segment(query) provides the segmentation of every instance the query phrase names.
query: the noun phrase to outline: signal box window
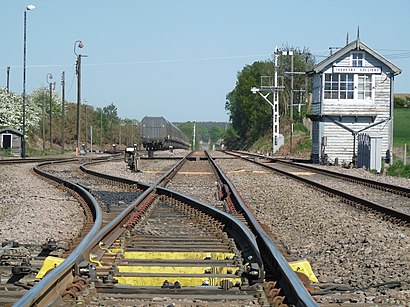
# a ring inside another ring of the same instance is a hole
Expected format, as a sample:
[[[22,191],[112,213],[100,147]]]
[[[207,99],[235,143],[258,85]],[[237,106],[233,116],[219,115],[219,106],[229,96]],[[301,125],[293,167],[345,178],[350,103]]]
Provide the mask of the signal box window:
[[[362,67],[363,65],[363,53],[361,52],[353,52],[352,55],[352,66],[355,67]]]
[[[325,74],[324,95],[324,99],[354,99],[354,78],[353,74]]]
[[[358,99],[371,99],[372,97],[372,76],[370,75],[358,75]]]

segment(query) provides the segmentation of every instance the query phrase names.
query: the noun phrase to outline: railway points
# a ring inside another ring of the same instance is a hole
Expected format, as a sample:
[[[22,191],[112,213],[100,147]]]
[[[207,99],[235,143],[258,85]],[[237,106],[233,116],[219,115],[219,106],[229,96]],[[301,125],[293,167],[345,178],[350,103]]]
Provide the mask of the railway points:
[[[170,290],[177,292],[171,301],[164,302],[188,303],[190,299],[201,298],[205,301],[207,296],[203,288],[201,291],[192,289],[179,280],[166,279],[168,283],[163,282],[159,287],[157,280],[156,291],[141,288],[142,287],[134,285],[133,287],[140,287],[141,289],[131,295],[129,286],[121,285],[118,282],[120,276],[134,279],[142,274],[152,274],[151,281],[153,283],[155,274],[159,275],[155,270],[161,269],[163,274],[171,274],[169,270],[174,267],[172,275],[183,273],[195,275],[198,269],[208,271],[210,267],[202,266],[198,263],[193,266],[192,260],[189,261],[191,268],[187,271],[186,260],[171,259],[169,255],[163,260],[157,259],[154,266],[152,260],[142,259],[144,254],[148,255],[153,252],[159,255],[158,248],[162,246],[165,249],[173,247],[175,256],[178,254],[177,249],[186,249],[186,244],[182,242],[188,242],[191,247],[196,246],[199,248],[209,248],[216,247],[224,241],[228,249],[233,247],[233,251],[239,252],[241,257],[232,258],[246,260],[243,257],[243,249],[236,239],[232,237],[232,232],[228,231],[225,235],[222,235],[222,241],[218,241],[219,239],[200,240],[199,237],[194,237],[193,225],[199,225],[209,218],[204,219],[204,212],[205,208],[198,204],[195,210],[186,208],[191,206],[184,203],[193,197],[191,205],[198,201],[217,207],[219,211],[228,213],[249,227],[249,219],[243,214],[243,210],[237,210],[240,212],[234,212],[235,206],[235,200],[231,203],[227,200],[227,196],[231,195],[227,185],[215,179],[210,175],[215,171],[211,167],[207,165],[206,156],[198,152],[195,156],[186,160],[185,164],[182,168],[175,171],[176,175],[173,179],[167,180],[167,186],[163,192],[164,194],[157,199],[153,199],[150,206],[150,201],[141,203],[140,211],[129,217],[130,230],[123,233],[123,236],[118,239],[109,239],[106,244],[97,247],[94,258],[90,259],[89,261],[102,264],[102,268],[97,267],[96,276],[102,276],[102,280],[110,281],[103,287],[105,289],[99,297],[101,299],[106,298],[118,303],[131,304],[136,301],[148,303],[156,295],[168,295]],[[252,213],[261,223],[261,227],[265,230],[271,241],[275,243],[284,256],[286,261],[290,262],[304,257],[309,259],[313,270],[320,283],[312,283],[305,279],[305,283],[309,283],[309,288],[316,296],[320,303],[330,303],[345,302],[350,300],[369,303],[370,299],[375,301],[386,302],[396,302],[403,301],[406,296],[406,283],[402,280],[395,280],[396,284],[390,284],[387,277],[384,272],[384,266],[376,263],[377,271],[373,268],[373,271],[378,272],[379,276],[375,275],[371,275],[374,280],[374,284],[366,284],[366,281],[358,277],[343,275],[339,269],[346,271],[349,263],[356,264],[358,268],[352,271],[357,275],[362,268],[362,265],[367,258],[374,259],[381,251],[381,247],[374,245],[376,241],[372,236],[371,231],[375,232],[371,220],[377,220],[378,226],[382,229],[388,225],[392,225],[389,234],[381,241],[388,240],[386,247],[392,250],[391,252],[384,250],[383,261],[387,261],[387,257],[392,257],[390,261],[396,261],[401,257],[395,244],[405,244],[406,239],[405,235],[408,231],[407,226],[401,223],[396,223],[384,220],[372,212],[368,213],[366,219],[363,218],[366,216],[358,212],[357,209],[352,209],[349,214],[353,216],[353,221],[346,219],[342,225],[349,225],[348,228],[352,228],[352,234],[356,226],[356,221],[361,220],[370,233],[363,231],[364,240],[371,242],[372,251],[369,254],[369,249],[363,250],[363,256],[357,255],[346,262],[342,262],[338,265],[333,265],[334,270],[333,275],[328,271],[332,266],[327,258],[321,258],[324,254],[321,253],[334,244],[334,250],[330,249],[330,255],[336,259],[343,257],[351,257],[349,253],[351,249],[345,249],[350,245],[360,253],[361,250],[360,245],[370,245],[360,241],[362,236],[353,238],[349,237],[350,232],[347,230],[340,232],[345,234],[345,239],[337,239],[339,243],[331,243],[339,236],[334,231],[328,230],[329,234],[323,236],[322,243],[314,243],[319,246],[315,249],[310,240],[302,234],[304,229],[310,229],[315,234],[321,233],[319,230],[314,228],[314,224],[304,224],[306,218],[311,219],[314,218],[304,211],[306,216],[300,215],[295,208],[288,203],[286,206],[293,211],[293,217],[286,217],[279,215],[286,212],[276,209],[269,209],[265,206],[273,206],[272,200],[258,200],[260,193],[255,191],[261,190],[265,190],[263,184],[267,184],[266,188],[270,186],[264,181],[255,187],[248,185],[244,188],[241,183],[236,180],[241,177],[241,181],[251,181],[257,178],[261,181],[261,178],[273,180],[271,184],[277,182],[268,170],[260,170],[255,168],[251,168],[245,164],[238,164],[232,168],[224,166],[234,162],[239,163],[237,158],[221,153],[210,152],[211,155],[217,163],[223,170],[227,177],[232,177],[241,198]],[[79,172],[73,178],[85,189],[95,195],[99,194],[112,199],[113,203],[119,203],[123,201],[128,204],[132,201],[125,201],[118,198],[111,198],[110,193],[104,194],[99,193],[97,187],[93,184],[88,183],[84,176],[89,176],[93,177],[91,170],[113,175],[117,177],[126,177],[129,179],[123,179],[119,187],[127,185],[126,180],[140,181],[141,192],[150,185],[157,182],[159,177],[163,177],[167,169],[173,168],[180,159],[172,159],[168,161],[165,159],[157,159],[142,159],[143,163],[142,172],[136,173],[127,169],[122,159],[112,160],[107,163],[101,162],[84,167],[89,170],[87,175],[79,175],[83,172]],[[211,300],[208,295],[208,304],[217,304],[223,302],[227,304],[237,304],[241,302],[256,300],[261,304],[272,302],[274,298],[283,299],[282,303],[286,303],[289,299],[286,294],[286,290],[275,291],[279,288],[271,283],[266,283],[260,287],[251,287],[246,290],[249,296],[239,295],[238,289],[246,289],[245,285],[235,286],[238,280],[234,278],[230,280],[225,273],[231,272],[246,270],[246,266],[244,267],[238,266],[238,262],[227,263],[223,264],[226,270],[221,267],[221,260],[211,260],[207,264],[212,264],[210,268],[219,266],[225,275],[223,284],[225,288],[227,301],[221,301],[221,297],[215,296],[218,300]],[[183,212],[192,212],[189,214],[197,215],[193,222],[186,224],[191,226],[187,228],[189,233],[184,232],[184,226],[178,227],[179,223],[167,222],[163,223],[156,220],[181,214],[178,210],[173,213],[169,211],[174,205],[181,206]],[[302,189],[305,197],[309,197],[301,208],[306,210],[310,205],[308,199],[312,198],[321,202],[321,207],[316,207],[316,213],[323,217],[323,213],[318,213],[319,208],[324,211],[324,203],[320,201],[321,197],[310,195],[318,192],[306,192],[306,189]],[[301,227],[285,227],[282,221],[290,221],[296,217],[298,216],[297,220]],[[208,216],[210,213],[211,221],[215,222],[216,229],[221,225],[218,219],[212,220],[219,214],[206,211]],[[343,208],[339,205],[333,208],[333,214],[339,214],[343,217]],[[110,224],[114,217],[114,211],[118,214],[121,211],[119,206],[118,210],[113,210],[113,216],[105,221],[106,228]],[[93,282],[91,288],[91,292],[97,295],[100,287]],[[387,239],[396,234],[402,239],[394,243]],[[78,277],[75,284],[77,288],[83,288],[88,289],[88,287],[77,285],[85,282]],[[134,245],[140,246],[142,241],[146,247],[141,250],[132,251]],[[62,171],[52,171],[54,175],[59,174],[67,175],[74,172]],[[338,293],[338,295],[324,290],[331,284],[333,285],[334,293]],[[270,276],[270,269],[264,265],[265,277]],[[294,235],[288,235],[286,229],[292,229],[289,233],[293,232],[298,234],[298,241]],[[109,189],[109,181],[106,177],[104,180],[106,186],[105,190]],[[116,270],[109,269],[111,263],[115,263]],[[150,269],[151,273],[142,273],[141,269]],[[193,236],[194,240],[188,241],[184,240],[188,236]],[[207,283],[211,284],[216,281],[218,283],[217,279],[210,279]],[[74,287],[65,295],[73,295]],[[178,295],[184,291],[187,291],[184,298]],[[335,199],[326,201],[330,207]],[[204,252],[211,257],[212,253],[209,249]],[[172,194],[171,198],[166,194],[169,188]],[[327,224],[323,222],[321,226],[327,230]],[[400,289],[400,295],[394,294],[396,289]],[[135,240],[130,240],[134,235],[134,231],[137,235]],[[166,240],[160,237],[165,234],[168,234]],[[395,257],[391,255],[395,250],[398,255]],[[274,229],[272,225],[278,225],[280,229]],[[288,180],[283,180],[282,184],[287,185]],[[379,290],[383,292],[383,295],[377,296]],[[265,289],[264,293],[261,297],[261,289]],[[199,212],[194,213],[198,208],[202,208]],[[216,289],[215,295],[222,289]],[[127,253],[126,257],[118,255]],[[267,291],[271,294],[276,293],[272,298]],[[282,237],[277,237],[280,232]],[[282,198],[287,194],[281,194]],[[156,215],[148,215],[157,212]],[[146,212],[148,218],[144,218]],[[131,266],[135,268],[130,271]],[[111,288],[106,286],[112,284]],[[257,243],[260,249],[260,242]],[[179,271],[174,268],[181,268]],[[295,206],[299,203],[295,201]],[[400,233],[405,236],[400,237]],[[133,259],[136,255],[138,259]],[[357,290],[362,287],[362,291]],[[277,201],[280,199],[272,198]],[[301,233],[296,232],[300,229]],[[224,259],[225,262],[230,260]],[[237,242],[233,246],[233,242]],[[128,279],[127,283],[131,283]],[[376,288],[375,283],[378,283]],[[158,187],[159,190],[163,188]],[[184,194],[188,196],[181,196]]]

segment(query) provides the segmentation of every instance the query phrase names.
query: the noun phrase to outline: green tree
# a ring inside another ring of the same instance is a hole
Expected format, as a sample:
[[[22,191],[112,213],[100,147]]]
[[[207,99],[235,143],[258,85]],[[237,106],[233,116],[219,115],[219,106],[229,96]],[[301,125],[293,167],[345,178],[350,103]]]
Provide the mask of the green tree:
[[[12,92],[8,92],[5,88],[0,88],[0,127],[11,127],[18,130],[22,130],[23,121],[22,110],[22,97]],[[39,109],[35,101],[35,96],[31,95],[26,95],[26,126],[28,133],[38,124],[39,120]]]
[[[178,125],[178,127],[188,138],[190,144],[192,145],[193,137],[193,131],[194,123],[189,121]],[[196,134],[196,138],[195,141],[196,145],[198,143],[198,139],[197,138],[198,134]]]
[[[227,94],[225,108],[230,115],[230,120],[238,138],[233,133],[229,134],[231,144],[236,138],[237,142],[236,147],[246,148],[253,144],[256,140],[269,133],[272,133],[272,107],[259,95],[251,94],[251,88],[256,86],[265,85],[273,86],[274,66],[271,60],[254,62],[252,65],[247,65],[238,74],[235,88]],[[279,81],[279,86],[284,86],[284,90],[279,94],[279,115],[285,115],[289,113],[291,90],[290,84],[291,80],[289,72],[291,71],[291,56],[281,55],[279,58],[278,77]],[[293,72],[303,72],[308,71],[314,66],[314,58],[306,48],[302,51],[296,48],[285,46],[282,50],[293,51]],[[305,94],[306,85],[305,75],[294,74],[294,104],[302,103],[306,100],[302,93]],[[308,81],[308,92],[311,85],[311,80]],[[268,97],[272,102],[272,93]],[[294,112],[296,118],[299,112]],[[303,112],[306,113],[306,105]],[[267,84],[266,80],[271,80]],[[261,84],[262,80],[266,81]]]
[[[410,96],[401,97],[395,96],[394,99],[394,108],[406,108],[410,107]]]
[[[210,131],[209,133],[211,142],[214,144],[219,140],[224,138],[225,136],[225,131],[222,127],[218,125],[214,125]]]
[[[270,62],[255,62],[251,65],[245,66],[242,71],[238,73],[236,87],[227,96],[227,101],[225,107],[230,114],[230,118],[232,122],[232,126],[239,138],[241,147],[245,147],[249,145],[265,133],[270,121],[271,111],[271,107],[265,102],[261,101],[261,99],[250,91],[251,88],[258,85],[262,76],[267,75],[272,75],[273,71],[273,68]]]
[[[118,116],[117,111],[117,107],[113,104],[115,103],[111,103],[111,104],[105,107],[103,107],[103,116],[105,121],[107,121],[110,134],[109,137],[109,141],[113,144],[118,143],[118,137],[119,135],[118,126],[120,122],[120,118]]]
[[[230,125],[226,131],[226,135],[224,141],[225,146],[230,149],[235,150],[241,149],[242,145],[240,137],[236,131],[232,126],[231,127]]]
[[[288,115],[290,110],[291,100],[291,75],[292,67],[291,63],[293,58],[293,81],[294,99],[293,104],[305,104],[306,99],[305,95],[306,91],[306,80],[307,82],[307,93],[311,92],[312,81],[306,78],[304,72],[309,71],[315,66],[315,59],[306,46],[302,51],[298,48],[287,45],[283,45],[281,49],[283,51],[279,57],[278,75],[283,77],[283,82],[284,90],[279,94],[280,101],[279,110],[281,115]],[[303,112],[299,116],[298,112],[293,112],[294,116],[294,120],[300,120],[302,115],[306,114],[306,110],[310,107],[305,105],[303,108]],[[287,55],[292,52],[294,56]]]
[[[45,132],[45,138],[49,141],[48,137],[50,132],[50,113],[51,115],[51,127],[52,131],[53,143],[57,143],[61,145],[61,127],[62,107],[61,99],[56,91],[52,89],[51,96],[51,114],[50,111],[50,91],[48,86],[43,86],[39,88],[34,90],[30,95],[31,104],[32,104],[35,111],[34,115],[37,119],[36,121],[37,125],[32,127],[32,132],[41,137],[42,137],[42,128],[44,124]],[[43,122],[43,106],[44,108],[44,123]]]

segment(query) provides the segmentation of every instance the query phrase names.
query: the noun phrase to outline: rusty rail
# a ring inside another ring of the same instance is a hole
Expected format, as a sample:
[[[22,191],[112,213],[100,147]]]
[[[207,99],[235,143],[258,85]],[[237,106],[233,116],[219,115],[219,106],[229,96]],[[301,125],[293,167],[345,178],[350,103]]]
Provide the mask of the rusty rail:
[[[210,156],[206,153],[213,166],[224,185],[229,187],[231,198],[238,211],[242,213],[245,217],[251,230],[256,238],[263,259],[266,275],[278,281],[277,284],[283,291],[286,296],[287,303],[297,306],[319,306],[317,304],[308,292],[300,280],[291,268],[278,249],[263,229],[259,223],[243,201],[240,195],[224,173]]]

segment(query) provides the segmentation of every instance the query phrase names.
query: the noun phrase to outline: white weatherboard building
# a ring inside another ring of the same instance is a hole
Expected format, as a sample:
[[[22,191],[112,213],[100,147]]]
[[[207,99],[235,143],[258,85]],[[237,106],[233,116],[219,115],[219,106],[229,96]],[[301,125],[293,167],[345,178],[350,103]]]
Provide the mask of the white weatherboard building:
[[[381,139],[381,157],[386,160],[390,160],[393,140],[393,105],[394,77],[401,73],[400,69],[364,44],[358,38],[317,64],[310,73],[313,79],[312,98],[312,114],[308,115],[312,122],[312,160],[316,163],[328,161],[332,163],[337,158],[340,163],[350,163],[357,154],[357,134],[365,133],[372,137],[377,137]]]

